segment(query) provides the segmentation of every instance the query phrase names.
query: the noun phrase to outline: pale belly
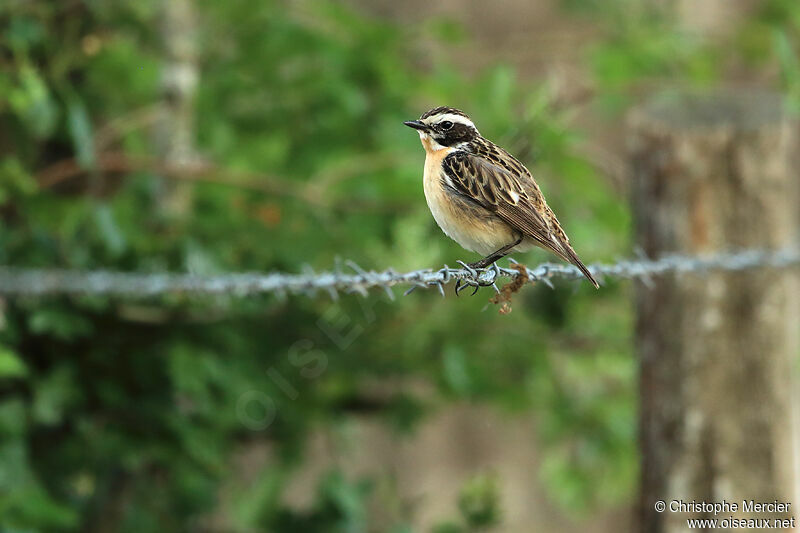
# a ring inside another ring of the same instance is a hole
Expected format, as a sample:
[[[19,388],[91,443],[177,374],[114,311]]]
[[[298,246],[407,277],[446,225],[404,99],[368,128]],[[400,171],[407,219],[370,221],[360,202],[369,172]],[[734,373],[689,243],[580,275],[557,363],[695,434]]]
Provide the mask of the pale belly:
[[[516,241],[519,235],[510,226],[487,210],[472,204],[446,191],[441,181],[441,161],[445,154],[434,154],[427,155],[423,182],[426,201],[436,222],[446,235],[454,240],[465,249],[487,256],[507,245]],[[527,240],[515,247],[514,251],[524,251],[532,247]]]

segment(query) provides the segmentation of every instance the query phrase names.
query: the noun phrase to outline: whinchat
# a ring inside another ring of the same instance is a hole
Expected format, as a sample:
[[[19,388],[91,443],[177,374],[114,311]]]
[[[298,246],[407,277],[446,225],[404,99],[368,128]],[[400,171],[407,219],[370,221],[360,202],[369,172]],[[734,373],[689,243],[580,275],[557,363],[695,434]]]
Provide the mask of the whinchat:
[[[464,248],[485,255],[483,259],[469,265],[474,268],[485,268],[511,252],[523,252],[537,246],[550,251],[560,258],[576,266],[595,287],[600,286],[572,248],[567,236],[528,169],[505,150],[482,136],[470,118],[462,111],[448,107],[438,107],[425,112],[418,120],[408,121],[403,124],[417,130],[426,153],[423,178],[424,195],[434,218],[444,233]]]

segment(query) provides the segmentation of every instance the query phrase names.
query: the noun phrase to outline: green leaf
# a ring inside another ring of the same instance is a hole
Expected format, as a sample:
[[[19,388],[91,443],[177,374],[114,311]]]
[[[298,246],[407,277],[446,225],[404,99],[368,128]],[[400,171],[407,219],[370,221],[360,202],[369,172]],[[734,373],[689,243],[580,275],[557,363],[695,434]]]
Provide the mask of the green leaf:
[[[776,29],[773,33],[773,39],[775,51],[780,64],[784,84],[789,94],[788,103],[792,111],[796,113],[800,111],[800,62],[785,31]]]
[[[27,428],[26,407],[22,399],[16,398],[0,402],[0,433],[3,437],[12,436],[20,437],[24,434]]]
[[[68,128],[79,165],[85,169],[93,169],[96,163],[92,127],[86,107],[81,100],[74,96],[69,98],[67,106],[67,116]]]
[[[466,533],[466,529],[456,523],[452,522],[444,522],[438,524],[432,529],[432,533]]]
[[[0,160],[0,204],[4,203],[9,200],[13,201],[17,196],[31,196],[37,189],[37,185],[35,180],[27,170],[23,166],[21,162],[17,157],[9,156]]]
[[[0,379],[5,378],[13,378],[26,376],[28,372],[27,366],[25,364],[17,354],[8,348],[0,346]]]
[[[32,133],[35,138],[42,139],[51,135],[57,123],[58,109],[45,82],[34,68],[26,65],[20,69],[19,84],[10,94],[8,99],[11,107],[18,115],[26,126]]]
[[[31,332],[37,334],[47,334],[63,340],[70,340],[89,335],[92,330],[92,323],[79,314],[55,307],[42,307],[32,312],[28,319]]]
[[[107,204],[100,204],[95,207],[94,216],[95,222],[101,238],[106,247],[112,256],[118,256],[124,252],[127,244],[125,236],[114,218],[114,214],[111,209]]]
[[[0,511],[4,532],[62,531],[75,529],[79,513],[65,502],[60,502],[50,496],[32,471],[24,439],[4,439],[0,444]]]
[[[68,368],[62,367],[52,372],[47,376],[36,383],[35,388],[35,394],[32,411],[33,419],[38,423],[50,425],[59,423],[67,410],[78,398],[80,393],[75,384]]]
[[[44,40],[46,32],[40,21],[32,17],[23,16],[11,17],[10,27],[8,27],[6,37],[8,42],[12,47],[20,49],[27,49]]]
[[[482,474],[470,479],[460,492],[458,506],[467,524],[474,528],[481,528],[496,525],[500,522],[499,496],[496,479],[492,475]]]

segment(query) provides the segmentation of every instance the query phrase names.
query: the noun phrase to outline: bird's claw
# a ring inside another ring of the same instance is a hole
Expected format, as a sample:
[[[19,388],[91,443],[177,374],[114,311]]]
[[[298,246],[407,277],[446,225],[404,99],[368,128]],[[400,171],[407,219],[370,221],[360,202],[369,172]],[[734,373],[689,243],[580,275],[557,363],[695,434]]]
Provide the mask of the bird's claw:
[[[472,286],[474,289],[471,295],[475,295],[480,287],[495,286],[495,282],[500,272],[496,265],[492,268],[483,269],[479,272],[470,265],[466,264],[461,261],[457,261],[469,272],[473,279],[458,279],[455,285],[455,294],[458,296],[463,289],[468,286]]]
[[[471,280],[459,279],[456,282],[454,289],[456,296],[459,296],[460,292],[466,287],[475,285],[477,290],[477,286]]]

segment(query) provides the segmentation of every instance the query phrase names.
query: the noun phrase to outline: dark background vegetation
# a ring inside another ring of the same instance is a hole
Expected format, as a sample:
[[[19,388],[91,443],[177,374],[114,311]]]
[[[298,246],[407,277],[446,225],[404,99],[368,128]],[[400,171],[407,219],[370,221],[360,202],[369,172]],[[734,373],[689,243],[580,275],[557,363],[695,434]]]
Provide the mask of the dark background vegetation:
[[[677,87],[756,86],[781,90],[795,106],[800,100],[800,4],[794,0],[722,2],[593,0],[494,3],[326,1],[4,0],[0,13],[0,263],[19,266],[210,274],[234,271],[331,270],[340,257],[372,269],[433,267],[475,258],[442,235],[425,206],[421,185],[423,153],[416,136],[401,123],[443,103],[468,111],[484,133],[529,163],[585,262],[608,261],[631,254],[623,123],[625,111],[648,94]],[[411,532],[573,530],[618,531],[625,528],[637,478],[634,369],[629,285],[609,279],[600,292],[581,282],[529,287],[517,296],[510,315],[499,315],[483,291],[471,298],[419,291],[391,302],[383,293],[343,297],[170,297],[133,301],[88,297],[19,299],[0,302],[0,525],[3,531],[146,531]],[[537,262],[547,256],[533,253],[515,259]]]

